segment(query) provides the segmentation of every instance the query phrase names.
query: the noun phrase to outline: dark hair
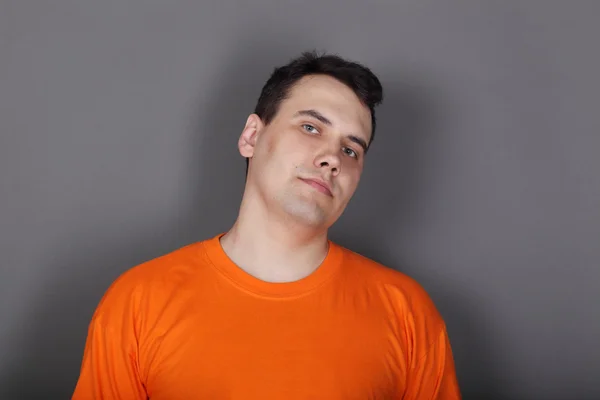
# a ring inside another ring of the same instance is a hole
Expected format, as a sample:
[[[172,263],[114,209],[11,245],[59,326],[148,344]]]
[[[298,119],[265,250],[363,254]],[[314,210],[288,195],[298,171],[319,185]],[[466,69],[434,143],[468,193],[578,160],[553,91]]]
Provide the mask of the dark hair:
[[[369,108],[371,114],[372,130],[369,146],[373,141],[375,132],[376,120],[374,108],[383,101],[383,90],[379,80],[370,69],[358,63],[346,60],[336,55],[330,55],[326,54],[320,55],[313,51],[304,53],[299,57],[294,59],[284,66],[277,67],[263,87],[254,111],[266,125],[270,123],[276,115],[282,101],[286,99],[291,89],[296,82],[305,76],[312,75],[327,75],[333,77],[353,90],[362,103]]]

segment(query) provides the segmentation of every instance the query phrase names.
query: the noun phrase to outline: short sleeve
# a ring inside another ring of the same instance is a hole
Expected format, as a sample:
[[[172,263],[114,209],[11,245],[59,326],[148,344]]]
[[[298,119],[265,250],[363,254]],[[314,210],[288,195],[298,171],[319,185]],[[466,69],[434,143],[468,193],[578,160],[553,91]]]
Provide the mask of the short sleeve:
[[[408,372],[406,390],[403,399],[408,400],[460,400],[461,396],[457,380],[454,361],[449,338],[445,326],[443,326],[437,337],[431,344],[428,350],[415,364],[411,366]]]
[[[132,289],[122,281],[118,279],[105,294],[94,314],[88,328],[88,332],[79,377],[72,398],[73,400],[112,399],[126,399],[130,400],[147,399],[146,391],[140,377],[138,361],[139,359],[134,306],[135,296]]]

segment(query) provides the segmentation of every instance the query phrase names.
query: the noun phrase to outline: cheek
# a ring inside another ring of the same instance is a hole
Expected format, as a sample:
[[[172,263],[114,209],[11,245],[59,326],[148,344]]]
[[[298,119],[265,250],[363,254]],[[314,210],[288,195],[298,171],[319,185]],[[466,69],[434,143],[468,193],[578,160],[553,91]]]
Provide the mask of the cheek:
[[[272,155],[274,151],[275,147],[275,141],[273,135],[266,135],[265,139],[264,137],[264,141],[263,152],[267,155]]]
[[[301,150],[301,146],[295,138],[294,133],[283,130],[278,131],[274,129],[278,127],[274,127],[273,131],[270,131],[268,135],[264,139],[264,150],[270,157],[283,158],[288,158]]]
[[[340,183],[344,191],[344,195],[350,196],[353,194],[357,187],[360,180],[361,174],[363,169],[354,165],[354,166],[346,167],[344,172],[340,178]]]
[[[348,157],[343,159],[342,170],[345,174],[348,180],[355,181],[359,180],[363,170],[363,166],[361,160],[355,160]]]

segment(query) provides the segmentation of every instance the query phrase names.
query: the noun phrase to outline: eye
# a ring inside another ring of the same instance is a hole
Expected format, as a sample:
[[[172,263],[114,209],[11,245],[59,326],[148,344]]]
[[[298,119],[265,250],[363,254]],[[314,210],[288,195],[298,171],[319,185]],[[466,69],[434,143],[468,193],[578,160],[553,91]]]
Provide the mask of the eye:
[[[304,130],[311,134],[318,134],[319,132],[315,127],[309,124],[303,124],[302,127]]]
[[[342,150],[344,153],[353,158],[358,158],[358,154],[353,149],[346,147],[345,146]]]

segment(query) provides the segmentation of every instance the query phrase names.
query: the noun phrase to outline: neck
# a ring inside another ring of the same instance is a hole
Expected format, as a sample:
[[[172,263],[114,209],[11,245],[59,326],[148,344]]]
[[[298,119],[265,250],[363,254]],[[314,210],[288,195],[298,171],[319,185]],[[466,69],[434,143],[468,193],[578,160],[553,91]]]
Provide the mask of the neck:
[[[327,230],[307,226],[284,215],[277,215],[251,196],[244,196],[238,217],[231,229],[221,239],[221,244],[225,252],[237,265],[248,273],[262,280],[270,282],[289,282],[301,279],[311,274],[325,259],[328,249]]]

